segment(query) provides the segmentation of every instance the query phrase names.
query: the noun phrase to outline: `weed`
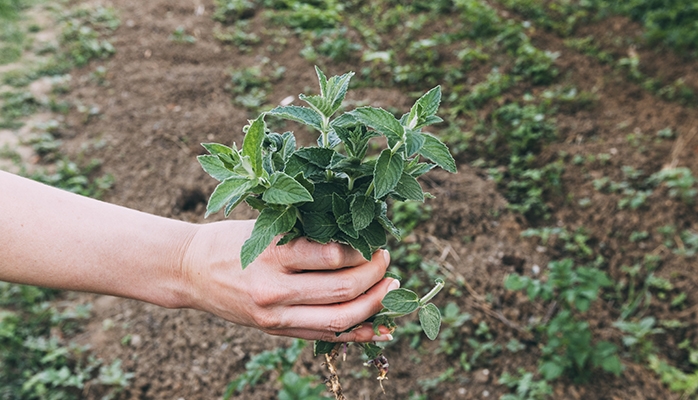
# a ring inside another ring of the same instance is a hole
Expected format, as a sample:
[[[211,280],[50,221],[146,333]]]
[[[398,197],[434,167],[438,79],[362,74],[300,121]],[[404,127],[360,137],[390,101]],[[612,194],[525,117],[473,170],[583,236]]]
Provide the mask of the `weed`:
[[[669,190],[669,195],[672,197],[678,197],[687,204],[693,204],[695,198],[698,193],[698,185],[696,184],[696,180],[693,176],[691,170],[685,167],[679,167],[677,168],[666,168],[654,174],[648,178],[648,183],[657,186],[663,183]]]
[[[192,44],[196,43],[196,37],[193,36],[187,33],[186,29],[182,26],[178,26],[168,38],[171,42],[186,44]]]
[[[280,399],[300,399],[319,400],[328,398],[319,396],[324,391],[324,387],[320,385],[313,385],[313,378],[302,378],[292,370],[306,344],[303,340],[295,339],[289,347],[268,350],[253,356],[245,365],[245,372],[229,383],[223,396],[225,400],[229,399],[237,393],[243,392],[247,386],[251,387],[264,382],[269,374],[273,371],[279,374],[278,381],[280,385],[278,395]]]
[[[646,317],[639,321],[635,322],[618,320],[612,324],[621,331],[626,334],[622,339],[623,343],[631,352],[636,361],[640,362],[644,361],[647,357],[655,352],[654,345],[650,336],[665,332],[663,329],[655,327],[656,321],[655,317]]]
[[[547,281],[540,280],[514,274],[507,276],[504,286],[511,290],[524,290],[532,301],[539,298],[547,302],[553,302],[561,309],[547,324],[537,327],[543,336],[542,359],[539,365],[539,371],[546,380],[553,380],[566,372],[580,381],[587,380],[593,367],[615,374],[620,374],[622,366],[616,353],[617,347],[610,342],[602,341],[592,344],[592,334],[588,323],[579,319],[576,312],[585,313],[597,299],[600,288],[610,287],[612,283],[604,272],[594,267],[575,267],[573,260],[569,258],[551,262],[548,266],[549,272]]]
[[[499,378],[499,384],[503,384],[512,389],[514,393],[507,394],[500,397],[499,400],[544,400],[553,394],[552,388],[545,380],[537,381],[534,378],[534,374],[523,369],[519,369],[517,375],[512,375],[506,372]]]

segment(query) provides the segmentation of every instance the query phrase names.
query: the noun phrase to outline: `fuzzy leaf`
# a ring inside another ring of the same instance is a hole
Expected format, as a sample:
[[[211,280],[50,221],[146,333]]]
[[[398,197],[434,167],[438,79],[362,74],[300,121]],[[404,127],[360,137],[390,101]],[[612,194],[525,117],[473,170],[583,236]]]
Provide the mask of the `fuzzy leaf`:
[[[216,143],[202,143],[201,145],[212,155],[217,155],[221,154],[230,155],[237,152],[234,149],[224,145]]]
[[[308,213],[303,215],[303,229],[307,237],[320,243],[327,243],[332,239],[339,229],[336,222],[329,214],[323,213]]]
[[[446,145],[442,143],[438,138],[426,133],[422,133],[425,140],[423,145],[419,152],[421,155],[435,163],[446,171],[453,173],[457,172],[455,161],[451,155]]]
[[[362,107],[354,110],[351,113],[358,121],[374,129],[385,136],[390,140],[395,142],[403,140],[405,135],[405,129],[393,115],[384,109],[371,107]]]
[[[398,241],[402,241],[402,233],[392,222],[387,216],[387,204],[381,201],[381,211],[376,218],[381,225],[386,231],[394,236]]]
[[[208,155],[201,155],[197,157],[197,159],[201,165],[205,172],[206,172],[218,181],[222,181],[233,176],[234,174],[232,171],[225,167],[225,165],[218,156]]]
[[[242,156],[249,156],[252,168],[253,171],[256,177],[263,177],[263,161],[262,150],[265,134],[266,125],[264,121],[264,113],[256,119],[252,121],[245,136],[243,141],[242,152]]]
[[[295,176],[302,173],[305,178],[310,179],[314,177],[320,177],[324,176],[324,170],[319,167],[306,159],[301,157],[294,153],[288,160],[286,163],[284,170],[285,173],[290,176]]]
[[[314,356],[325,354],[329,354],[338,344],[338,343],[324,341],[320,340],[315,340],[313,350]]]
[[[280,106],[275,108],[268,112],[268,114],[289,120],[295,121],[311,127],[319,131],[322,131],[322,116],[315,110],[308,107],[296,106],[290,105],[292,106]]]
[[[420,184],[414,177],[408,174],[403,172],[394,190],[398,195],[408,200],[413,200],[423,202],[424,200],[424,194]]]
[[[408,289],[402,288],[398,288],[387,293],[382,300],[382,305],[391,311],[403,314],[408,314],[418,309],[419,307],[419,298],[416,293]]]
[[[410,111],[408,119],[408,127],[412,129],[417,129],[424,125],[424,123],[428,117],[433,116],[437,111],[439,107],[441,99],[441,90],[440,86],[436,86],[418,99],[413,106]]]
[[[374,248],[378,248],[383,246],[387,243],[386,232],[379,222],[373,221],[369,226],[359,232],[359,235],[366,240],[369,245]]]
[[[296,151],[295,155],[302,158],[323,169],[327,169],[331,162],[334,154],[337,153],[333,150],[328,148],[316,147],[305,147]]]
[[[411,157],[418,153],[424,144],[425,140],[422,134],[418,132],[410,130],[406,130],[406,138],[405,147],[407,157]]]
[[[292,229],[296,221],[296,207],[289,207],[282,210],[271,208],[265,208],[260,214],[255,222],[251,236],[244,243],[241,250],[241,261],[243,270],[258,257],[271,243],[275,236],[288,232]]]
[[[394,189],[401,177],[404,166],[404,161],[402,156],[400,153],[392,154],[389,149],[385,149],[381,153],[376,163],[374,170],[374,196],[376,199],[380,199]]]
[[[245,194],[257,184],[257,180],[252,180],[246,177],[233,176],[225,180],[219,184],[211,195],[208,202],[205,217],[207,217],[211,214],[217,212],[228,203],[232,203],[236,205],[244,198]]]
[[[350,210],[352,217],[354,229],[359,231],[367,227],[372,221],[374,217],[374,200],[367,196],[361,195],[357,195],[352,198],[350,205]]]
[[[273,204],[287,205],[313,201],[313,197],[303,185],[290,176],[282,172],[276,172],[271,176],[270,183],[270,187],[263,193],[262,198],[266,203]]]
[[[371,260],[372,253],[371,248],[368,244],[362,237],[354,238],[345,234],[338,233],[338,239],[350,245],[355,249],[361,253],[365,260]]]
[[[420,308],[418,315],[422,329],[426,335],[430,340],[434,340],[438,335],[440,329],[441,323],[441,315],[439,309],[433,304],[430,303]]]

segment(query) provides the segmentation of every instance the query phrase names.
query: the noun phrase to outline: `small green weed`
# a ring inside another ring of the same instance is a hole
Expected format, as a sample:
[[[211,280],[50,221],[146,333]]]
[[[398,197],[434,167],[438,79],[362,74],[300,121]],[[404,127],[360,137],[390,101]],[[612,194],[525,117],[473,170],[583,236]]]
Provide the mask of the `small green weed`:
[[[499,379],[499,384],[503,384],[512,389],[514,393],[507,394],[500,397],[499,400],[544,400],[553,394],[552,388],[545,380],[537,381],[534,378],[534,374],[523,369],[518,369],[516,376],[505,372]]]
[[[231,398],[237,393],[242,393],[248,386],[252,387],[266,381],[268,375],[274,371],[279,374],[278,381],[280,385],[278,394],[279,399],[292,400],[322,400],[330,398],[321,396],[325,386],[313,384],[315,379],[311,377],[301,377],[292,370],[306,344],[303,340],[295,339],[289,347],[268,350],[253,356],[245,365],[246,371],[231,382],[227,387],[223,397],[226,400]]]

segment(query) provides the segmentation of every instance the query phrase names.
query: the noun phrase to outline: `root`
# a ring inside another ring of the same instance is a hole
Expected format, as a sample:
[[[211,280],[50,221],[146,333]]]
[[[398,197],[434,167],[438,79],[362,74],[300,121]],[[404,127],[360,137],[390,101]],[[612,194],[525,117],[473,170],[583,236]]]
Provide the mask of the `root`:
[[[339,380],[339,376],[335,364],[338,354],[336,346],[331,352],[325,355],[325,364],[330,374],[326,381],[326,385],[328,389],[334,394],[336,400],[346,400],[346,398],[343,394],[341,385]]]

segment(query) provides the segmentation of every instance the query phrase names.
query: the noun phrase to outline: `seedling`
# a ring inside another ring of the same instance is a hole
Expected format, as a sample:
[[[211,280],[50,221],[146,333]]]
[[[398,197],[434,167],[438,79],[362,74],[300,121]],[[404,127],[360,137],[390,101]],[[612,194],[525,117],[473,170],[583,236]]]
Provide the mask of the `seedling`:
[[[214,143],[203,144],[210,154],[197,157],[204,170],[221,182],[209,198],[206,215],[223,210],[226,216],[243,201],[260,212],[250,237],[241,249],[241,267],[246,268],[279,235],[283,235],[276,245],[283,245],[298,237],[305,237],[320,243],[339,242],[352,246],[368,260],[374,252],[386,244],[388,232],[400,240],[401,233],[388,217],[388,199],[423,202],[426,196],[416,178],[438,166],[455,174],[456,165],[446,145],[434,136],[422,131],[423,127],[443,121],[436,115],[441,99],[441,91],[438,85],[418,99],[408,112],[399,119],[384,109],[367,106],[354,109],[332,118],[341,109],[353,72],[329,78],[316,67],[320,85],[320,95],[298,95],[308,106],[281,106],[264,113],[244,127],[245,136],[241,148]],[[382,302],[386,308],[370,319],[376,332],[380,326],[395,329],[395,318],[418,311],[422,329],[432,341],[438,334],[441,318],[438,308],[429,302],[444,285],[443,281],[437,281],[436,286],[422,298],[408,289],[398,289],[387,294]],[[267,116],[300,123],[320,133],[316,146],[297,148],[293,132],[277,133],[269,131],[265,122]],[[371,343],[363,346],[370,363],[379,369],[379,379],[386,379],[387,361],[380,348]],[[333,362],[341,345],[328,342],[316,342],[315,354],[326,354],[328,367],[336,379]],[[377,154],[370,154],[369,140],[382,137],[386,146]],[[341,386],[332,391],[341,399]]]

